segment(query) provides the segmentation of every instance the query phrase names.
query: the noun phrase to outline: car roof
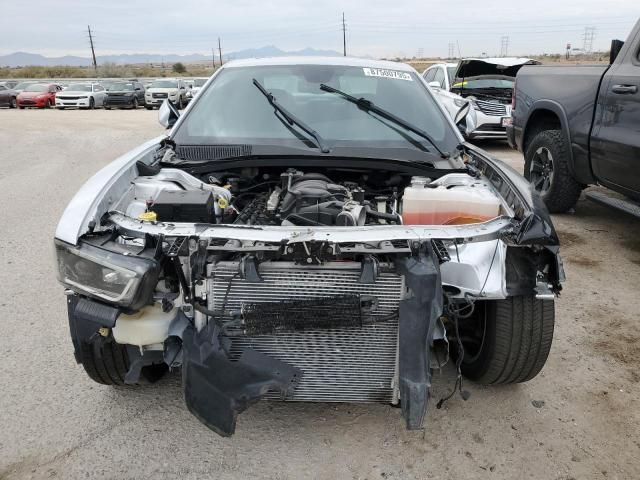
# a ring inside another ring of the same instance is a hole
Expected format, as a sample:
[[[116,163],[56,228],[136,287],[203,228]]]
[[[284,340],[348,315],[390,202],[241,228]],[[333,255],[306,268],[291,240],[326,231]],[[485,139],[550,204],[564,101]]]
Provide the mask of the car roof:
[[[398,71],[414,72],[415,70],[407,64],[389,61],[336,56],[334,57],[309,56],[283,56],[285,57],[255,58],[230,61],[224,64],[222,68],[233,68],[257,66],[276,66],[297,65],[340,66],[347,66],[392,69]]]
[[[459,64],[457,63],[439,62],[441,63],[436,63],[429,66],[426,70],[427,70],[434,67],[439,66],[451,67],[455,67]]]

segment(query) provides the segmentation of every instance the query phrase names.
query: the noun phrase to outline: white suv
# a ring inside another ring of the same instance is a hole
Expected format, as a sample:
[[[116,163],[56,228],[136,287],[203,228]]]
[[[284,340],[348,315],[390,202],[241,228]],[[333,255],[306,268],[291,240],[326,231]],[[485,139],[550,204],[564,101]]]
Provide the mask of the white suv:
[[[158,79],[151,83],[151,84],[145,93],[145,106],[147,109],[151,109],[162,104],[165,99],[168,99],[178,107],[178,109],[182,109],[188,102],[186,83],[181,79]]]

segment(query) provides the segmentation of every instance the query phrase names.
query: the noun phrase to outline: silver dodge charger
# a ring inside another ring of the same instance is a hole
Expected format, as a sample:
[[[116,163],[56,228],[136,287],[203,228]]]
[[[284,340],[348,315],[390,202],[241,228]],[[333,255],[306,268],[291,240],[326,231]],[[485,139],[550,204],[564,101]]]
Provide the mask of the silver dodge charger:
[[[238,414],[259,400],[386,403],[398,406],[408,429],[424,429],[432,371],[450,360],[457,373],[450,397],[457,392],[466,400],[463,377],[484,385],[524,382],[539,374],[549,353],[554,329],[554,301],[564,279],[556,232],[541,200],[517,172],[465,141],[459,133],[471,105],[462,105],[454,119],[443,110],[420,75],[405,64],[360,59],[300,57],[228,62],[213,75],[183,113],[167,99],[158,114],[168,133],[121,156],[89,179],[66,208],[55,233],[58,279],[65,289],[74,355],[93,381],[107,385],[130,385],[156,381],[169,370],[180,373],[187,408],[218,435],[233,435]]]

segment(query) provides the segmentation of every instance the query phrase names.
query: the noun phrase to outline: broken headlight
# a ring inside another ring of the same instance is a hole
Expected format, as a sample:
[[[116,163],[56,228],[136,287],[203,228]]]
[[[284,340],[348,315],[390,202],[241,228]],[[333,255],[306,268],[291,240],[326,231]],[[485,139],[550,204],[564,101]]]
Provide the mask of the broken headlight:
[[[84,294],[128,309],[137,309],[147,304],[157,280],[159,269],[159,264],[152,259],[115,252],[85,243],[74,246],[56,240],[55,245],[56,251],[58,280],[66,287],[78,293]]]

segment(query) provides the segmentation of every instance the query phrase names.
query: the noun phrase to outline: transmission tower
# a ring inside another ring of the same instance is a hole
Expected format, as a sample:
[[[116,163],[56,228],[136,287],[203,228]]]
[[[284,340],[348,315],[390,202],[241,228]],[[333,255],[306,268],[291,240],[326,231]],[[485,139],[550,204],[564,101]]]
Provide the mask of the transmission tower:
[[[450,59],[455,58],[455,44],[451,42],[448,45],[448,57],[446,57]]]
[[[504,57],[508,56],[509,38],[509,36],[502,36],[501,39],[501,46],[500,57]]]
[[[584,31],[583,38],[583,51],[586,53],[591,53],[593,48],[593,43],[595,38],[596,32],[596,27],[592,26],[587,26]]]

